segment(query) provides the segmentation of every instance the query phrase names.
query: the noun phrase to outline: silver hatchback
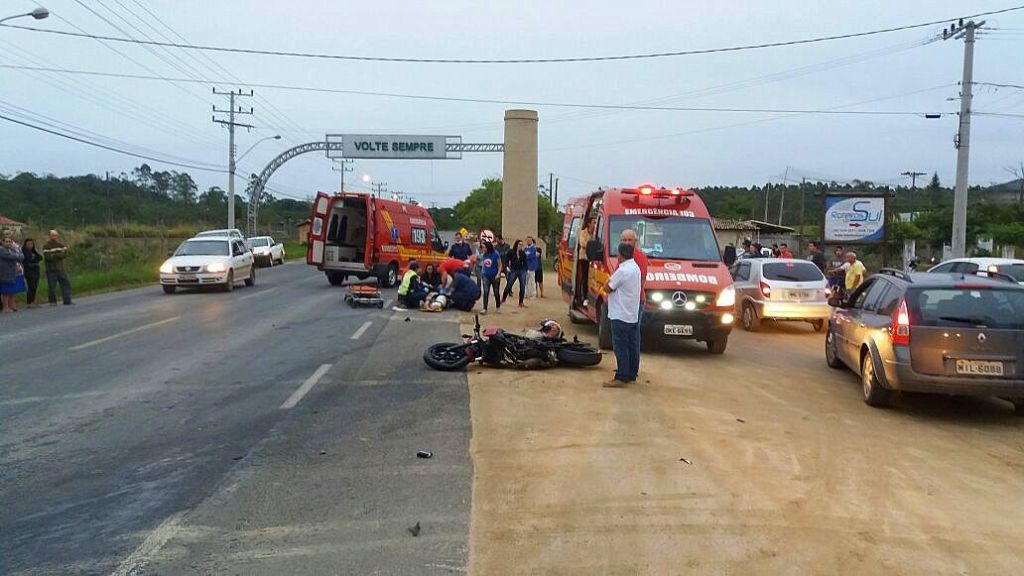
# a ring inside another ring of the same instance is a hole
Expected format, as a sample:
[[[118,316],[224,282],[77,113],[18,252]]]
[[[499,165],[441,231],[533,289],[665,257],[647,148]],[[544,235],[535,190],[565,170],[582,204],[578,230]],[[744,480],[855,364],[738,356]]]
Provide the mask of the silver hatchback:
[[[737,294],[736,304],[743,328],[749,331],[759,330],[761,320],[808,321],[817,332],[822,330],[831,313],[828,303],[829,292],[826,278],[820,269],[810,261],[791,259],[748,258],[737,261],[730,269]]]

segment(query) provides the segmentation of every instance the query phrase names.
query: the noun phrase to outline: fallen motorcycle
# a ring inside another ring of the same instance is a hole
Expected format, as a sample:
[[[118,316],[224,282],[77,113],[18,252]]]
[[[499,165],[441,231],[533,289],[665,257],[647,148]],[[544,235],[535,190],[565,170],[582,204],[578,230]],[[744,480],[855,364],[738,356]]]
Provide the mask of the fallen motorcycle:
[[[426,364],[437,370],[448,371],[463,369],[472,362],[477,361],[490,366],[506,366],[526,368],[551,367],[560,364],[572,366],[593,366],[600,363],[602,356],[599,350],[575,337],[570,341],[565,340],[560,326],[553,320],[542,321],[537,334],[526,336],[509,333],[500,328],[489,328],[481,332],[479,317],[475,318],[474,335],[464,335],[464,343],[440,343],[432,345],[422,355]]]

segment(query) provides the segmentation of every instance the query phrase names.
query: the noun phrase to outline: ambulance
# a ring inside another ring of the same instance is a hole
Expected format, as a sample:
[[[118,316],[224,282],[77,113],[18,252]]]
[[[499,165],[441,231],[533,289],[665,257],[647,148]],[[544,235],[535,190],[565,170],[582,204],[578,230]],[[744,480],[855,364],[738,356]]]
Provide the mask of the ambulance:
[[[350,276],[360,279],[376,277],[382,287],[392,287],[398,284],[400,271],[404,270],[412,258],[418,260],[422,266],[431,263],[438,264],[446,258],[447,244],[441,241],[428,210],[416,204],[387,200],[360,193],[338,193],[331,195],[319,191],[314,202],[307,244],[307,262],[325,273],[331,285],[340,285]]]
[[[612,339],[603,287],[618,265],[617,250],[622,232],[630,228],[637,233],[638,247],[648,258],[648,268],[642,282],[645,293],[643,339],[686,339],[704,342],[710,354],[720,354],[725,351],[734,320],[735,292],[729,272],[723,261],[710,216],[704,203],[695,193],[679,188],[668,189],[646,185],[635,188],[607,189],[572,199],[567,204],[559,247],[558,281],[572,321],[597,323],[599,345],[611,349]],[[578,247],[581,228],[592,221],[592,239],[586,247]],[[581,259],[580,248],[587,258]]]

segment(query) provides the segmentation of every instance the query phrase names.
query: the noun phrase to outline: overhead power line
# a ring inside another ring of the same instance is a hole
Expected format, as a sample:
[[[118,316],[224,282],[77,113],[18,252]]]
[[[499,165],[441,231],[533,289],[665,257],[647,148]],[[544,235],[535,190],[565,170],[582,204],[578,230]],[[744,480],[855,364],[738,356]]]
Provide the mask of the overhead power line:
[[[226,173],[227,171],[223,169],[214,169],[196,165],[176,162],[157,157],[132,152],[115,147],[102,144],[55,130],[50,129],[28,122],[0,114],[0,119],[16,124],[95,147],[142,159],[158,162],[164,164],[207,172]]]
[[[404,63],[471,64],[539,64],[592,62],[649,59],[698,55],[752,50],[808,44],[870,36],[946,24],[959,18],[968,19],[1011,12],[1024,9],[1024,4],[1014,7],[901,26],[851,33],[794,40],[714,48],[638,54],[554,58],[484,59],[457,58],[451,59],[344,55],[306,52],[281,51],[156,41],[40,28],[32,26],[6,24],[2,26],[29,31],[57,35],[135,44],[254,55],[356,61]]]
[[[599,104],[479,98],[367,91],[258,83],[247,83],[250,87],[311,92],[438,101],[530,106],[542,106],[591,109],[657,111],[696,112],[770,113],[828,114],[851,115],[889,115],[920,116],[934,111],[878,111],[856,110],[813,109],[746,108],[742,107],[699,107]],[[144,75],[76,70],[60,68],[46,68],[5,64],[0,64],[0,68],[31,70],[145,80],[165,80],[167,79]],[[172,78],[171,80],[183,82],[200,82],[190,78]],[[216,79],[209,82],[222,82]]]

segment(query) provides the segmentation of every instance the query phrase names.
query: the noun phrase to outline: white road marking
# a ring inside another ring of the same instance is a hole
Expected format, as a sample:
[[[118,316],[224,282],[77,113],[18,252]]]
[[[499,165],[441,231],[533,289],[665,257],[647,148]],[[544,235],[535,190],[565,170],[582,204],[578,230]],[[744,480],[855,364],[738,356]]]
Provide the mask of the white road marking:
[[[88,348],[97,345],[125,336],[130,335],[148,329],[176,321],[181,318],[179,316],[174,317],[144,325],[122,332],[75,346],[69,348],[69,351],[76,351]]]
[[[278,287],[274,287],[265,290],[253,293],[248,294],[244,296],[237,298],[237,300],[245,300],[245,299],[263,295],[274,291],[278,289]]]
[[[135,573],[149,562],[154,554],[160,550],[176,533],[183,517],[183,513],[179,512],[170,516],[148,535],[139,547],[123,561],[119,565],[111,574],[111,576],[127,576]]]
[[[292,408],[313,388],[332,366],[331,364],[323,364],[308,378],[302,384],[279,408],[283,410],[287,410]]]
[[[372,321],[366,321],[350,338],[354,340],[359,339],[372,324]]]
[[[389,309],[391,308],[393,303],[394,303],[394,299],[389,299],[384,305],[383,309]]]

